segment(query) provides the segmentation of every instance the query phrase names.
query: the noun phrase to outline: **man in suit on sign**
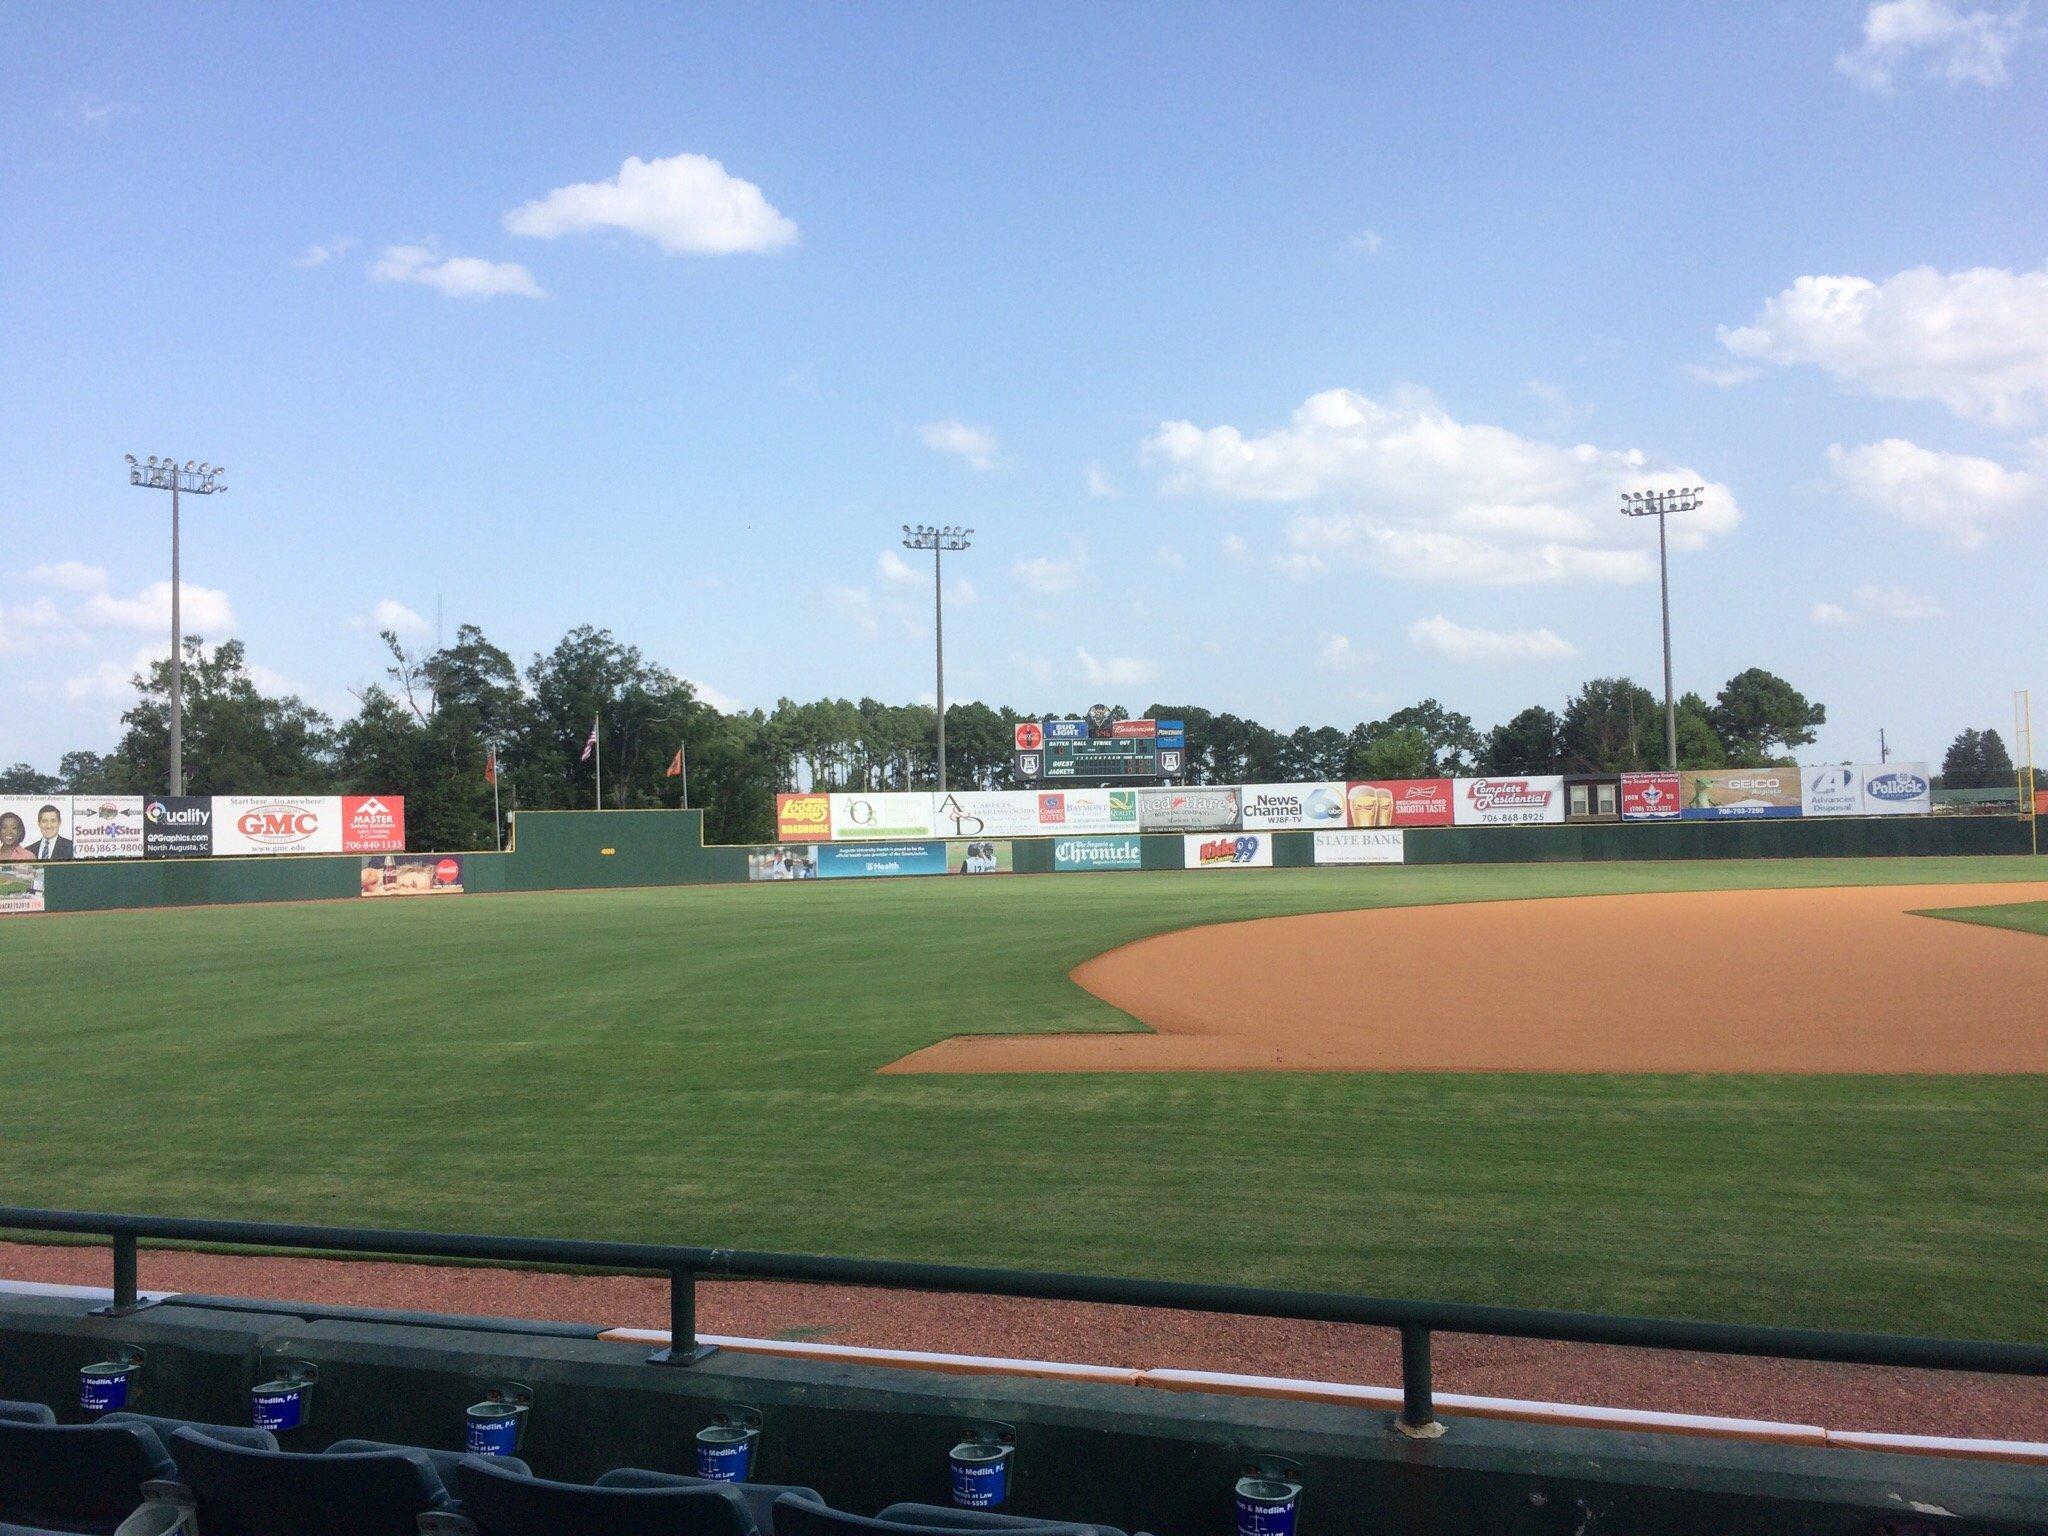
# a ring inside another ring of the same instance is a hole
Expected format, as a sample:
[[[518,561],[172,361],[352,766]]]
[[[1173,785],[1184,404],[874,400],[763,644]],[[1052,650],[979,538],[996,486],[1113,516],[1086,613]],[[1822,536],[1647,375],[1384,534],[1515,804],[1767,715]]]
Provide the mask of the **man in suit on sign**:
[[[37,817],[38,836],[28,845],[31,858],[38,861],[68,861],[74,858],[74,846],[71,839],[61,836],[62,814],[55,805],[45,805],[39,811]]]

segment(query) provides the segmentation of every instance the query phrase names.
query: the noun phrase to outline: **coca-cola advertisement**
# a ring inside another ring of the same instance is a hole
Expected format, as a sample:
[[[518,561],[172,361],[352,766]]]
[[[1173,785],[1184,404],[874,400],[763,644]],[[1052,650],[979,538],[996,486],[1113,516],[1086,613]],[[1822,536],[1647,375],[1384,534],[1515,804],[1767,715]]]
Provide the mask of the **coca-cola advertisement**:
[[[1562,823],[1565,818],[1564,782],[1561,776],[1519,776],[1454,780],[1454,817],[1456,825],[1516,825]]]

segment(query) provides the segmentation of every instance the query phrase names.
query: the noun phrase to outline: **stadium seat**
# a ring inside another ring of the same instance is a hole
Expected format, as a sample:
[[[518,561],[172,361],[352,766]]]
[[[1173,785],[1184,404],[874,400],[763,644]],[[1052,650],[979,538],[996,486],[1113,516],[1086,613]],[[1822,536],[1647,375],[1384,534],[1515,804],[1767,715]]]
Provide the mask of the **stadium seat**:
[[[0,1419],[0,1521],[69,1532],[112,1533],[142,1500],[143,1483],[176,1472],[157,1435],[145,1428],[94,1424],[69,1426]]]
[[[322,1454],[339,1455],[390,1452],[404,1454],[425,1462],[434,1472],[446,1489],[459,1497],[459,1469],[468,1452],[421,1447],[363,1439],[346,1439],[332,1443]],[[523,1474],[530,1474],[529,1466],[517,1457],[505,1456],[492,1459]]]
[[[458,1483],[462,1512],[474,1522],[482,1536],[757,1536],[756,1525],[745,1500],[732,1484],[690,1480],[687,1486],[604,1486],[551,1481],[506,1468],[502,1458],[466,1457],[461,1464]],[[784,1497],[791,1507],[810,1507],[802,1498]]]
[[[961,1536],[969,1532],[1039,1533],[1043,1536],[1123,1536],[1122,1532],[1107,1526],[910,1503],[893,1504],[874,1517],[863,1517],[799,1500],[778,1500],[775,1513],[776,1536]]]
[[[211,1536],[417,1536],[420,1515],[452,1509],[453,1500],[426,1455],[405,1450],[356,1453],[302,1453],[234,1446],[189,1429],[174,1430],[170,1443],[183,1491],[189,1495],[201,1531]]]
[[[825,1500],[814,1490],[804,1486],[745,1482],[729,1483],[637,1468],[623,1468],[601,1475],[594,1485],[600,1488],[638,1488],[723,1486],[735,1489],[747,1503],[749,1512],[758,1531],[774,1536],[773,1505],[778,1498],[785,1494],[822,1506]]]
[[[58,1425],[48,1409],[39,1404],[0,1403],[0,1521],[75,1533],[113,1532],[143,1499],[143,1483],[177,1476],[179,1470],[165,1447],[164,1436],[179,1428],[194,1428],[274,1447],[274,1440],[266,1431],[197,1425],[181,1420],[125,1413],[109,1414],[87,1425]]]

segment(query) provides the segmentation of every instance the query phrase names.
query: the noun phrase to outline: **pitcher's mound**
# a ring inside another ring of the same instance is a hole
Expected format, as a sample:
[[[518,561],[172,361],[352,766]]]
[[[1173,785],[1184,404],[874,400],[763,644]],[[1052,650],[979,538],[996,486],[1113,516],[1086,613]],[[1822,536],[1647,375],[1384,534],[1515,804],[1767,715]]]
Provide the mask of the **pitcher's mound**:
[[[2048,943],[2033,935],[1913,916],[1916,910],[2043,899],[2048,885],[2018,883],[1651,894],[1374,909],[1250,921],[1178,931],[1116,949],[1076,968],[1074,981],[1152,1028],[1153,1034],[954,1037],[892,1063],[885,1072],[937,1073],[1225,1070],[1893,1073],[2048,1072]]]

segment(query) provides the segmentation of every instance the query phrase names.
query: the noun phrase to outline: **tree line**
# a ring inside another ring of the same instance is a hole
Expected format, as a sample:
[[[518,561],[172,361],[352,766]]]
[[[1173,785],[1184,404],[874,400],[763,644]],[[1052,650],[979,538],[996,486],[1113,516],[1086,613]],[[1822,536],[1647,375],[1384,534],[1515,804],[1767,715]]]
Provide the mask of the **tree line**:
[[[381,681],[356,691],[356,713],[339,723],[294,696],[266,694],[251,676],[243,643],[185,641],[183,758],[188,793],[403,793],[412,847],[457,849],[492,846],[493,789],[485,763],[495,753],[503,809],[591,806],[596,785],[583,749],[594,717],[602,723],[603,803],[609,807],[699,807],[713,842],[761,842],[773,837],[773,794],[792,789],[887,791],[936,782],[934,709],[864,699],[779,700],[771,710],[721,711],[702,699],[691,684],[604,629],[580,625],[522,667],[473,625],[462,625],[452,644],[422,653],[385,632],[388,666]],[[1665,764],[1664,710],[1650,690],[1626,678],[1592,678],[1556,708],[1536,703],[1487,731],[1431,698],[1354,725],[1279,729],[1193,704],[1155,703],[1146,714],[1186,721],[1190,783],[1631,771]],[[1680,766],[1705,768],[1769,763],[1812,741],[1826,711],[1779,676],[1755,667],[1733,676],[1711,702],[1693,692],[1676,701]],[[66,752],[52,775],[24,763],[0,772],[0,793],[155,793],[168,781],[169,659],[133,679],[137,695],[111,753]],[[948,780],[955,788],[1008,788],[1015,724],[1043,716],[970,701],[947,707]],[[1944,773],[2008,783],[2012,765],[1994,731],[1959,737]],[[679,749],[687,772],[668,774]]]

